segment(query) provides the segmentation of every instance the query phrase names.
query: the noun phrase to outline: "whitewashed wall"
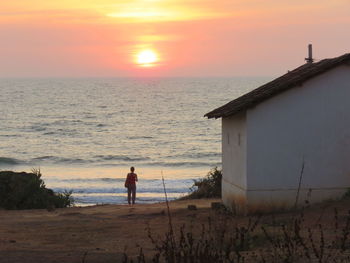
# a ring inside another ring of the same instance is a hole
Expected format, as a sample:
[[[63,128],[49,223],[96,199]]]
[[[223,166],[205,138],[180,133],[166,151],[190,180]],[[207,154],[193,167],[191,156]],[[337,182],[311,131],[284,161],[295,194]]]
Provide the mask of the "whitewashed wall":
[[[301,86],[287,91],[268,100],[247,111],[247,142],[246,149],[240,149],[235,145],[228,146],[225,138],[228,128],[233,135],[241,131],[242,121],[223,121],[223,164],[225,180],[230,180],[234,184],[246,186],[249,205],[261,207],[273,205],[289,206],[294,204],[303,161],[305,165],[301,187],[300,203],[307,199],[312,202],[338,197],[350,186],[350,66],[343,65],[306,82]],[[247,182],[243,180],[245,172],[243,165],[247,161]],[[224,199],[227,194],[225,192],[229,186],[225,186]],[[243,157],[246,151],[248,156]],[[226,147],[232,149],[232,153]]]
[[[246,199],[246,187],[247,189],[246,180],[246,118],[245,112],[229,118],[222,118],[222,136],[223,170],[222,193],[222,198],[225,205],[232,208],[235,207],[234,203],[244,203]]]

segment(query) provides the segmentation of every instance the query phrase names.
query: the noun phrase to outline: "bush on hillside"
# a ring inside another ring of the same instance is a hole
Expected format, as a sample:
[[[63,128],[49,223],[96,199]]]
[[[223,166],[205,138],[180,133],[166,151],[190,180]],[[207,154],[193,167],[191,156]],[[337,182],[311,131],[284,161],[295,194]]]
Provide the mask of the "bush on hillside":
[[[40,209],[47,208],[47,209],[68,207],[73,205],[73,200],[71,196],[71,192],[59,193],[55,193],[53,190],[46,188],[44,182],[41,178],[40,170],[33,170],[32,173],[7,171],[0,171],[0,207],[7,209]]]
[[[194,180],[194,184],[191,188],[191,193],[187,196],[186,196],[181,199],[189,199],[210,198],[220,198],[221,196],[221,188],[222,174],[222,170],[221,170],[216,167],[215,167],[207,174],[205,178],[197,180]]]

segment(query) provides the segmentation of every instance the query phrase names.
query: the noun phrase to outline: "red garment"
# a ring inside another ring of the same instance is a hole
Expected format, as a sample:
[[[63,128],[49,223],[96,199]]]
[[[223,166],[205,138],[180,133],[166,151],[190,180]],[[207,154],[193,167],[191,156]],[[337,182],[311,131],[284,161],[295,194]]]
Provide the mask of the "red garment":
[[[135,185],[136,183],[136,179],[137,175],[134,173],[128,173],[127,178],[127,183],[130,185]]]

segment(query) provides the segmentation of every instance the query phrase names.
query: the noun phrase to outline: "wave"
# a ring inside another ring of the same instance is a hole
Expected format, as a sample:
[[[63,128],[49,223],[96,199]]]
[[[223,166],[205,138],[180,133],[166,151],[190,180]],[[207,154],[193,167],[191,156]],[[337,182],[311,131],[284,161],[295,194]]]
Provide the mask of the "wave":
[[[96,194],[106,194],[120,193],[124,193],[126,192],[126,188],[122,187],[123,188],[117,187],[103,188],[70,188],[56,187],[51,188],[56,192],[62,193],[68,190],[68,191],[72,191],[73,193]],[[140,193],[163,193],[164,191],[162,187],[158,187],[156,188],[137,188],[137,192]],[[187,193],[189,192],[189,188],[166,188],[166,192],[169,193],[175,193],[182,194]]]
[[[144,165],[157,166],[174,167],[187,166],[194,167],[213,166],[220,166],[221,164],[221,162],[198,162],[184,161],[182,162],[154,162],[146,164]]]
[[[48,128],[44,127],[44,125],[42,124],[36,124],[32,125],[28,127],[25,128],[29,131],[32,131],[37,132],[44,131]]]
[[[19,137],[19,135],[17,134],[0,134],[0,137],[8,137],[6,138],[11,137]]]
[[[128,161],[143,161],[151,159],[148,157],[130,157],[123,155],[97,155],[93,157],[101,160],[111,161],[110,160]]]
[[[58,133],[51,131],[53,132],[48,132],[42,134],[44,135],[54,135],[58,134]]]
[[[105,177],[85,178],[68,178],[52,177],[48,177],[44,179],[46,180],[56,182],[67,182],[71,183],[78,182],[80,183],[85,182],[89,183],[92,182],[107,182],[105,183],[114,182],[123,182],[125,179],[125,177]],[[171,184],[179,183],[183,183],[194,182],[192,181],[196,179],[194,178],[187,178],[185,179],[167,179],[166,178],[165,183],[173,183]],[[150,179],[144,178],[139,179],[146,184],[157,182],[155,183],[162,183],[162,179],[160,178],[154,178]]]
[[[58,177],[49,177],[44,180],[46,180],[50,182],[69,183],[114,183],[118,183],[123,182],[125,181],[125,177],[119,178],[112,178],[108,177],[104,178],[103,177],[99,178],[100,177],[94,178],[76,178],[62,179]],[[160,179],[142,179],[143,182],[145,182],[149,183],[161,181]]]
[[[152,139],[155,137],[151,136],[128,136],[130,137],[126,137],[131,140],[148,139]]]
[[[22,161],[14,158],[2,157],[0,157],[0,165],[18,165],[26,163]]]
[[[180,158],[178,157],[187,158],[194,158],[192,159],[201,158],[210,158],[215,157],[213,158],[221,157],[221,152],[199,152],[197,153],[186,153],[178,155],[170,155],[165,157],[170,158]]]
[[[77,119],[73,119],[69,120],[65,119],[63,120],[57,120],[53,122],[49,123],[47,123],[47,126],[63,126],[68,125],[66,126],[83,123],[81,120]]]
[[[15,158],[4,157],[0,157],[0,165],[16,165],[25,164],[32,165],[48,163],[61,165],[64,164],[86,164],[98,166],[108,166],[125,165],[129,163],[136,163],[137,166],[179,167],[207,167],[220,166],[222,163],[212,159],[204,162],[202,158],[208,158],[217,156],[217,153],[205,153],[201,154],[187,155],[188,161],[176,160],[179,156],[175,156],[172,159],[171,156],[166,156],[164,161],[151,159],[150,157],[140,156],[114,155],[96,155],[89,158],[79,157],[75,158],[54,156],[52,155],[45,155],[37,157],[27,160],[19,160]],[[181,156],[186,157],[186,154]]]
[[[21,160],[14,158],[4,157],[0,157],[0,165],[34,165],[46,163],[56,164],[57,165],[70,164],[75,165],[73,164],[81,165],[85,164],[101,166],[107,166],[124,165],[131,162],[137,162],[137,166],[166,167],[208,167],[221,166],[221,162],[211,161],[206,162],[196,161],[153,161],[148,157],[130,157],[123,155],[97,155],[90,159],[76,158],[70,158],[47,155],[45,155],[26,160]],[[114,161],[109,163],[108,161]]]
[[[52,156],[40,156],[42,157],[37,157],[32,159],[33,162],[40,161],[50,161],[58,164],[61,163],[69,163],[71,164],[86,163],[90,161],[79,158],[67,158]]]
[[[142,162],[141,157],[140,160],[124,160],[122,161],[129,162],[134,162],[138,161],[137,166],[139,167],[143,166],[148,167],[146,166],[157,167],[191,167],[195,168],[202,167],[213,167],[217,166],[218,167],[222,165],[222,163],[218,161],[214,160],[209,161],[205,162],[191,161],[167,161],[153,161],[149,158],[146,158],[150,161],[148,162]],[[99,163],[96,165],[103,166],[112,166],[121,165],[125,163],[123,163],[117,164],[119,163],[109,163],[105,162],[107,163]]]

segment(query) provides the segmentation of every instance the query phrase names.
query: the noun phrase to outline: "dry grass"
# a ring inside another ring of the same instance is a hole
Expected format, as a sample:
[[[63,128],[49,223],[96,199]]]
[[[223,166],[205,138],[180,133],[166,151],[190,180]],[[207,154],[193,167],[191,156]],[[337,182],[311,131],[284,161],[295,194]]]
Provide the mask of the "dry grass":
[[[154,247],[155,253],[146,255],[142,249],[137,257],[131,258],[124,252],[124,262],[164,262],[174,263],[197,262],[220,262],[224,263],[229,262],[241,263],[246,262],[316,262],[323,263],[330,262],[350,262],[350,243],[349,239],[350,227],[350,211],[341,210],[341,214],[336,207],[324,217],[324,209],[316,218],[311,218],[317,214],[311,212],[314,208],[303,209],[293,213],[277,214],[249,217],[237,217],[222,211],[213,217],[209,217],[207,221],[199,224],[181,225],[177,233],[172,230],[176,227],[169,223],[169,229],[163,237],[153,238],[152,229],[148,228],[148,236]]]

